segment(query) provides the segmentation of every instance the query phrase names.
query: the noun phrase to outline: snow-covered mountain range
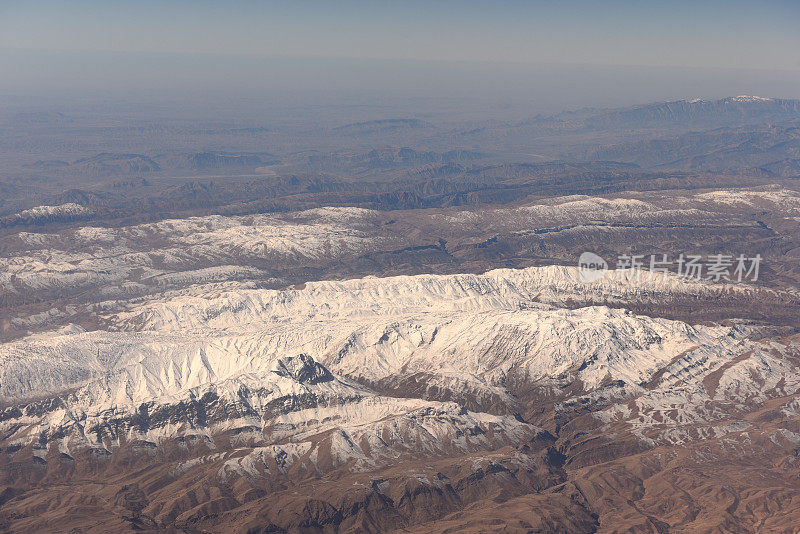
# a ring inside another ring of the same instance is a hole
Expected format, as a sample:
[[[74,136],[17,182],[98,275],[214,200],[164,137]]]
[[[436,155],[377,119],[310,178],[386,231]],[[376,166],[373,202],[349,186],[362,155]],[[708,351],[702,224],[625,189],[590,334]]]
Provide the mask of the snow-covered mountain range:
[[[707,400],[727,395],[739,403],[760,396],[780,382],[785,393],[793,393],[798,385],[774,359],[772,346],[748,341],[748,327],[691,325],[678,321],[648,317],[600,305],[569,309],[556,304],[601,293],[617,301],[641,293],[684,292],[698,294],[722,289],[671,277],[634,281],[617,270],[590,284],[581,281],[576,268],[548,267],[492,271],[482,275],[425,275],[308,283],[304,287],[276,290],[199,286],[166,297],[131,303],[126,311],[107,317],[106,329],[88,332],[77,326],[35,334],[0,346],[0,395],[24,407],[6,408],[0,426],[6,446],[33,446],[44,454],[52,439],[66,455],[77,447],[111,450],[123,440],[139,439],[152,442],[191,435],[208,440],[215,434],[234,430],[265,447],[330,431],[352,446],[336,453],[354,459],[380,455],[370,436],[380,436],[387,424],[400,425],[404,441],[419,423],[434,439],[425,446],[422,437],[413,438],[424,449],[453,444],[454,436],[481,427],[477,443],[466,437],[465,448],[515,440],[537,429],[508,415],[522,408],[510,384],[540,387],[567,382],[578,382],[586,395],[614,384],[614,395],[663,410],[660,390],[647,388],[652,381],[675,396],[674,388],[688,382],[696,389],[705,375],[723,370],[715,388],[685,406],[677,422],[702,417]],[[749,385],[742,374],[749,365],[763,376],[760,386]],[[423,401],[408,387],[411,377],[424,377]],[[597,416],[604,420],[630,414],[629,408],[610,408]],[[391,450],[398,444],[382,437],[383,446]],[[728,291],[749,291],[748,286],[733,286]],[[465,411],[444,398],[477,410]]]
[[[729,458],[754,458],[753,467],[775,469],[763,487],[782,502],[791,502],[800,436],[800,342],[792,333],[791,313],[799,296],[789,277],[773,269],[769,283],[689,280],[671,274],[623,271],[611,269],[587,281],[576,266],[550,265],[441,274],[318,277],[324,265],[379,261],[392,265],[405,254],[467,259],[497,244],[487,233],[522,247],[585,246],[587,236],[624,236],[627,231],[653,231],[667,237],[690,220],[697,234],[729,228],[767,236],[797,223],[800,201],[796,192],[782,188],[678,194],[634,193],[612,197],[568,196],[511,206],[391,214],[357,208],[326,208],[275,215],[193,217],[111,228],[77,225],[54,232],[18,232],[4,243],[0,288],[14,315],[0,319],[5,338],[0,343],[0,446],[5,485],[0,494],[28,511],[40,505],[33,487],[76,488],[70,499],[82,506],[94,494],[136,514],[116,519],[139,528],[225,529],[227,522],[285,530],[361,529],[371,531],[425,524],[492,495],[496,506],[518,506],[579,530],[611,525],[621,509],[636,526],[651,521],[628,502],[658,490],[700,498],[711,490],[702,485],[674,490],[694,463],[714,465],[729,477],[754,475],[730,469]],[[758,250],[792,250],[791,241],[775,245],[765,239]],[[540,235],[558,235],[556,242],[537,241]],[[417,238],[420,246],[397,248]]]

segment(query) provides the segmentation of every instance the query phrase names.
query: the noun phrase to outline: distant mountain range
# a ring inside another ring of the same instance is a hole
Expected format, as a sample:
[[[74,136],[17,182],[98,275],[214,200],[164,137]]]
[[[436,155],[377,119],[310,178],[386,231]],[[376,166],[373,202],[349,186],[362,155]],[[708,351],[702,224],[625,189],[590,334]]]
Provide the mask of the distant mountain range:
[[[566,112],[551,116],[531,119],[523,124],[578,130],[596,131],[653,128],[680,128],[707,129],[796,119],[800,119],[800,100],[770,98],[742,95],[715,100],[706,100],[698,99],[651,103],[637,106],[607,110],[588,109],[575,112]]]

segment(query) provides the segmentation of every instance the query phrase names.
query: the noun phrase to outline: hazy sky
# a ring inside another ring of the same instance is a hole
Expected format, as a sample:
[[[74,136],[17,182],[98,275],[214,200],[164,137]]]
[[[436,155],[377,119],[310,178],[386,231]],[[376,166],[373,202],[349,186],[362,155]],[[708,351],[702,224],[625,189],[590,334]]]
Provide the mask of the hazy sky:
[[[800,1],[641,1],[589,0],[568,2],[504,1],[370,1],[348,0],[286,1],[120,0],[0,0],[0,48],[23,49],[265,54],[292,57],[418,59],[572,63],[627,65],[800,69]]]
[[[114,99],[126,94],[151,98],[196,96],[205,102],[216,102],[221,97],[237,98],[246,93],[256,98],[309,103],[337,101],[355,105],[427,99],[433,108],[450,98],[458,99],[466,113],[473,102],[498,108],[515,102],[537,112],[587,105],[622,105],[668,99],[717,97],[744,94],[800,98],[800,1],[580,1],[568,2],[441,0],[419,1],[301,0],[281,2],[245,0],[135,0],[0,0],[0,93],[8,103],[11,99],[100,95]]]

